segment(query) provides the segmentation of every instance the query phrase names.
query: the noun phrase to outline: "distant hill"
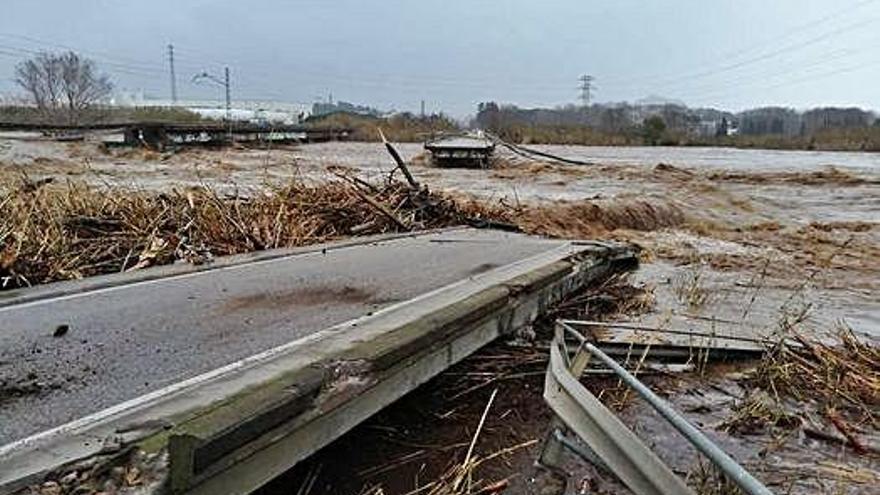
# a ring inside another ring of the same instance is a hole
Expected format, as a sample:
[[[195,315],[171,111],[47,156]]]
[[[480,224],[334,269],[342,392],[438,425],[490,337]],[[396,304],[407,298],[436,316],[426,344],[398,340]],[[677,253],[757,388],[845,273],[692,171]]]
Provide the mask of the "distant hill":
[[[649,95],[645,97],[634,101],[634,106],[659,106],[666,105],[687,106],[684,102],[680,100],[667,98],[661,96],[655,95]]]

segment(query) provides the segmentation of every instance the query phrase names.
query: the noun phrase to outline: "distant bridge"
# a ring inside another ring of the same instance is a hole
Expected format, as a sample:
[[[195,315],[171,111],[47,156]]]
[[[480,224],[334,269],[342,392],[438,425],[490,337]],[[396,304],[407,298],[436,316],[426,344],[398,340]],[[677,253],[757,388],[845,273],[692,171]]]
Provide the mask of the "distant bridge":
[[[318,142],[348,139],[352,130],[345,128],[319,127],[296,125],[265,125],[246,123],[203,122],[191,123],[146,122],[75,124],[57,124],[0,122],[0,130],[33,131],[71,135],[81,134],[90,131],[120,131],[123,136],[122,143],[130,145],[143,145],[154,148],[161,149],[169,145],[206,144],[219,144],[231,142],[248,142],[261,141],[284,142]]]

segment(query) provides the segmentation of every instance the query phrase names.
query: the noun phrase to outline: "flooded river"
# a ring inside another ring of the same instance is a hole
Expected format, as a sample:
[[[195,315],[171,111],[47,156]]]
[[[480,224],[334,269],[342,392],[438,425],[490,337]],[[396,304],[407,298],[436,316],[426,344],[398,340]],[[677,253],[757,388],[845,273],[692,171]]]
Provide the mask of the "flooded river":
[[[532,148],[564,157],[600,164],[608,164],[652,166],[662,163],[683,167],[696,167],[723,170],[780,171],[815,170],[830,166],[880,174],[880,153],[736,149],[715,147],[622,147],[555,145],[533,145]],[[314,159],[333,161],[338,163],[380,166],[391,166],[392,162],[383,147],[369,143],[324,143],[301,147],[302,156]],[[395,145],[406,159],[410,159],[424,152],[420,143],[403,143]]]
[[[769,336],[794,320],[800,334],[823,337],[844,325],[869,338],[880,342],[880,154],[708,148],[537,146],[539,150],[596,164],[588,167],[527,160],[499,148],[499,159],[492,169],[444,169],[431,166],[420,144],[398,144],[415,178],[429,189],[503,206],[513,221],[530,233],[560,237],[625,241],[642,247],[642,265],[629,281],[645,291],[644,311],[616,318],[651,328],[753,337]],[[126,148],[103,149],[94,144],[0,138],[0,174],[54,179],[47,187],[61,187],[69,181],[152,192],[173,188],[205,186],[238,197],[260,194],[291,180],[326,181],[343,174],[375,181],[384,180],[396,166],[380,143],[330,143],[258,149],[188,149],[165,153]],[[418,416],[428,402],[424,395],[409,396],[411,401],[352,434],[307,469],[326,461],[345,468],[338,472],[327,468],[327,479],[342,477],[362,481],[350,466],[366,469],[374,462],[385,464],[392,455],[409,456],[411,450],[372,439],[389,431],[403,431],[411,442],[420,425],[438,423],[437,418],[454,418],[434,437],[431,428],[420,441],[450,443],[459,438],[458,429],[472,428],[486,401],[467,396],[460,408],[439,393],[435,416]],[[539,407],[544,368],[541,364],[533,376],[510,384],[499,396],[498,410],[523,410],[533,429],[519,428],[523,435],[536,439],[549,419]],[[718,423],[730,413],[731,396],[722,396],[723,403],[706,407],[706,394],[685,386],[672,400],[686,409],[694,399],[705,415],[695,420]],[[638,425],[669,453],[682,442],[657,431],[649,421]],[[736,441],[721,443],[736,455],[747,457],[759,448]],[[266,493],[289,493],[298,479],[294,474]],[[812,447],[800,445],[790,459],[811,461]],[[520,454],[517,466],[532,466],[537,450]],[[513,420],[504,413],[496,431],[508,431]],[[411,479],[409,471],[389,474],[391,482]],[[344,457],[353,447],[364,467]],[[357,450],[359,445],[378,445],[376,452]],[[819,455],[839,460],[839,446],[832,453]],[[504,436],[499,446],[519,442]],[[863,463],[845,466],[851,470],[864,468]],[[431,386],[422,389],[433,393],[444,388]],[[406,427],[389,430],[386,423]],[[649,417],[644,411],[636,411],[636,417]]]
[[[554,209],[580,204],[568,216],[532,221],[539,233],[572,237],[609,237],[635,241],[674,266],[707,265],[706,273],[728,273],[718,279],[735,288],[761,276],[769,300],[788,296],[767,292],[801,286],[806,278],[822,315],[816,321],[826,328],[837,319],[846,318],[865,332],[880,336],[880,205],[880,153],[755,150],[719,148],[538,146],[543,151],[596,164],[588,167],[527,160],[499,148],[498,163],[490,170],[432,168],[420,143],[396,144],[417,179],[429,188],[459,195],[463,194],[516,209],[531,207]],[[101,149],[94,143],[60,143],[42,140],[0,139],[0,171],[26,173],[33,179],[51,177],[63,184],[68,180],[152,190],[209,185],[225,193],[247,195],[293,179],[320,181],[335,179],[334,173],[354,174],[368,180],[384,180],[396,165],[380,143],[340,142],[257,149],[220,149],[191,148],[162,154],[130,148]],[[685,220],[676,226],[660,216],[675,211]],[[595,226],[596,211],[607,217],[603,225]]]

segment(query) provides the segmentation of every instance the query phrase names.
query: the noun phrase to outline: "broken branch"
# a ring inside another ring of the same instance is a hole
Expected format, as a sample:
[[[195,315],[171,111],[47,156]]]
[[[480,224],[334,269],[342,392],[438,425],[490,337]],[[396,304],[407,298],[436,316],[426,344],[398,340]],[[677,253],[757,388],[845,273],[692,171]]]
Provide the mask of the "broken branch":
[[[396,163],[398,168],[401,170],[412,189],[418,189],[419,187],[418,183],[417,183],[397,151],[390,142],[389,143],[381,129],[382,128],[377,128],[379,134],[386,148]]]

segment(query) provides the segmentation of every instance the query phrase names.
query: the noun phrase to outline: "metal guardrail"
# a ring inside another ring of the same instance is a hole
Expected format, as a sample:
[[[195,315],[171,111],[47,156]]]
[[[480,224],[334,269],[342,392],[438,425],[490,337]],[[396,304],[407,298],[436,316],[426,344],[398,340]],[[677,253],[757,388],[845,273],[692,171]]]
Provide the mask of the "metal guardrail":
[[[546,376],[544,398],[562,424],[577,435],[586,445],[587,449],[573,449],[557,430],[552,428],[541,457],[541,462],[552,467],[557,465],[563,448],[567,448],[590,460],[598,459],[602,466],[614,474],[636,494],[694,494],[693,490],[679,477],[619,419],[578,381],[593,355],[644,399],[665,419],[732,481],[749,495],[772,495],[772,492],[677,412],[671,406],[615,361],[591,343],[565,320],[558,320],[550,352],[550,362]],[[566,336],[572,337],[578,344],[576,351],[570,356]]]

